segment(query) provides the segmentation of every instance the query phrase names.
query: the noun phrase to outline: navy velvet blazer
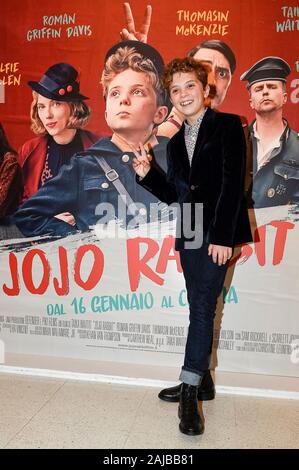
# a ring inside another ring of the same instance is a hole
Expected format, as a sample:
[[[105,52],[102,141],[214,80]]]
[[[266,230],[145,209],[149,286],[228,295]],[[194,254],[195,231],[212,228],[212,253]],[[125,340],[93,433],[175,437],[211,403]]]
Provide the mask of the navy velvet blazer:
[[[246,162],[246,146],[241,121],[237,115],[216,112],[208,108],[205,114],[199,130],[191,166],[190,165],[184,139],[184,124],[180,130],[169,142],[167,148],[168,167],[167,174],[157,165],[153,164],[147,175],[139,181],[141,185],[167,204],[178,202],[180,205],[185,202],[198,203],[203,203],[203,230],[208,243],[232,247],[234,245],[252,241],[252,238],[244,192],[244,182]],[[176,240],[176,250],[184,249],[184,236]]]

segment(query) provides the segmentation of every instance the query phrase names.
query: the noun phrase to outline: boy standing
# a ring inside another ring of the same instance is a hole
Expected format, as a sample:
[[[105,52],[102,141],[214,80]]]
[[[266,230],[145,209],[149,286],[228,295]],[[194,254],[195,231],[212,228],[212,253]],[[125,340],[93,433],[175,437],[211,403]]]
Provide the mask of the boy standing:
[[[185,116],[185,122],[181,129],[169,142],[167,147],[168,161],[167,177],[161,168],[149,162],[144,148],[141,145],[141,153],[136,151],[133,163],[140,184],[168,204],[178,202],[182,208],[184,204],[189,203],[192,210],[199,203],[203,204],[203,242],[200,247],[189,245],[183,235],[176,240],[176,248],[179,252],[186,284],[190,313],[190,320],[183,367],[181,372],[180,401],[179,405],[180,431],[191,436],[203,433],[204,425],[198,412],[197,401],[199,388],[208,371],[213,339],[213,325],[218,295],[222,292],[225,276],[234,245],[251,241],[251,233],[245,200],[243,193],[245,162],[245,145],[242,127],[239,117],[230,114],[218,113],[205,106],[205,99],[210,91],[207,82],[208,71],[205,65],[191,58],[173,60],[166,68],[164,75],[164,83],[174,107]],[[167,393],[167,389],[159,393]]]

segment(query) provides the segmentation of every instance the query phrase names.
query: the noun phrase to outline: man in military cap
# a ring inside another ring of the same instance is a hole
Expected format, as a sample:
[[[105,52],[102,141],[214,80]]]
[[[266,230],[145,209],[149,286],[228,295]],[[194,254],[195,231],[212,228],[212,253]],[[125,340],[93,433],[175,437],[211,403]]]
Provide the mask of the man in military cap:
[[[262,59],[255,63],[251,68],[241,75],[240,80],[248,80],[247,88],[250,95],[250,107],[255,110],[256,118],[250,127],[252,147],[252,159],[253,179],[249,197],[251,205],[256,208],[276,206],[299,202],[299,134],[289,128],[287,121],[283,117],[283,107],[287,100],[286,85],[286,79],[291,71],[288,63],[279,57],[270,56]]]

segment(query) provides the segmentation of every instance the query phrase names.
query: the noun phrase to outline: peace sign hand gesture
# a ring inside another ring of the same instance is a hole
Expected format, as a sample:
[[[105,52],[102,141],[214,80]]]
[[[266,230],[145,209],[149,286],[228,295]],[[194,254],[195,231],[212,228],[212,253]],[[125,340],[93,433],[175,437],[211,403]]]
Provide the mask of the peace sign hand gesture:
[[[123,28],[120,34],[122,40],[137,40],[146,43],[151,21],[152,8],[151,5],[147,5],[146,8],[142,26],[141,25],[140,31],[136,31],[135,24],[130,4],[126,2],[124,5],[125,20],[126,22],[127,28]]]
[[[133,168],[139,177],[144,178],[147,174],[149,171],[151,167],[150,160],[151,162],[152,157],[146,150],[143,144],[141,143],[140,142],[139,147],[138,151],[135,147],[132,146],[132,150],[135,156],[132,161]]]

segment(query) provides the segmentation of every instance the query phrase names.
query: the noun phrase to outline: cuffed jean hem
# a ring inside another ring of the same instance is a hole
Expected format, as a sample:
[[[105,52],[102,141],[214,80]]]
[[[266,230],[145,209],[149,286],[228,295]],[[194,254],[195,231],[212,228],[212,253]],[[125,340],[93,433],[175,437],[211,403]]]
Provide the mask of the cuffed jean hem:
[[[195,386],[199,386],[201,383],[202,379],[202,375],[196,374],[198,373],[188,371],[184,369],[182,369],[179,379],[180,381],[189,385]]]

